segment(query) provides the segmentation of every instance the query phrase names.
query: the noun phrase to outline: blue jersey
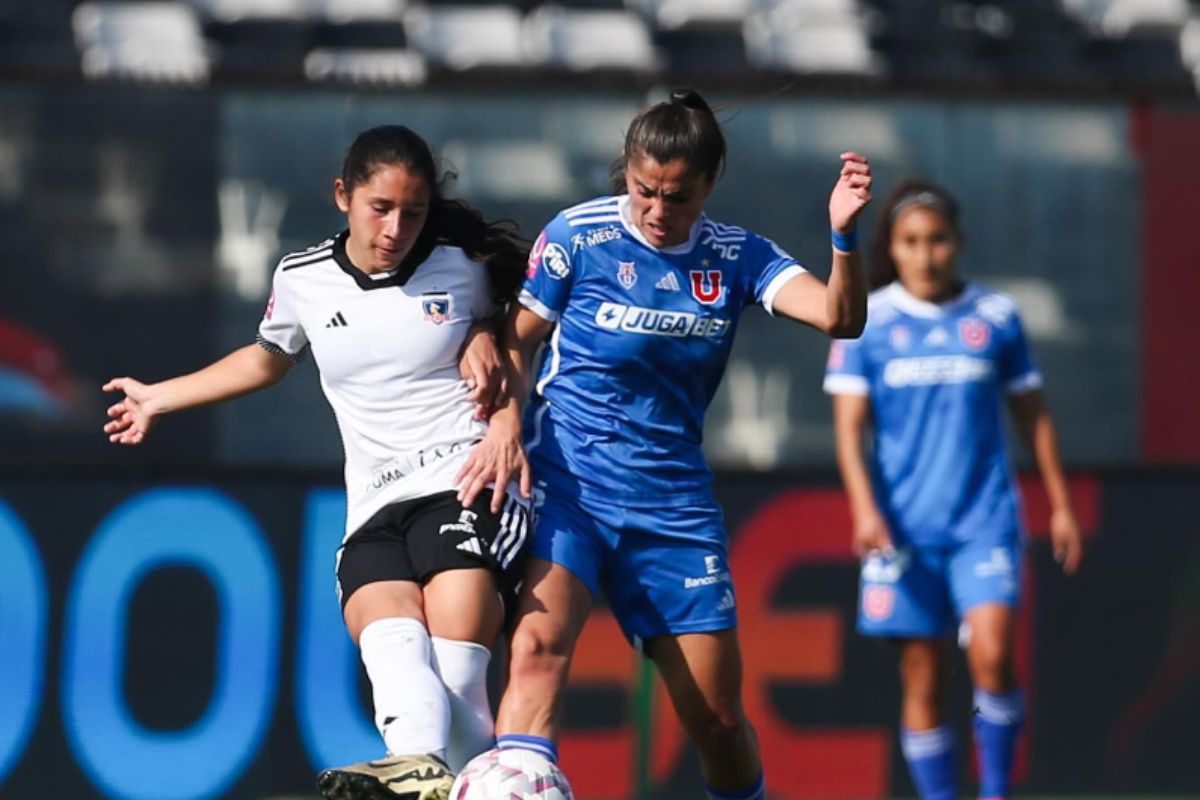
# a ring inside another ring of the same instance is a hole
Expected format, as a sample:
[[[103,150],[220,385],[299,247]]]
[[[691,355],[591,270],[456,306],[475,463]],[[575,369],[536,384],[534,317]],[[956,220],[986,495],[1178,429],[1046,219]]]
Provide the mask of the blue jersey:
[[[824,386],[827,393],[869,395],[874,431],[871,465],[875,496],[898,544],[941,545],[965,541],[979,535],[1019,534],[1019,500],[1004,440],[1004,395],[1040,388],[1042,378],[1033,363],[1014,302],[1008,297],[970,283],[958,297],[941,305],[917,300],[896,282],[870,295],[867,327],[859,340],[836,342],[832,348]]]
[[[804,268],[771,241],[741,229],[700,217],[683,245],[659,249],[648,244],[629,217],[627,196],[599,198],[564,211],[548,224],[534,245],[520,303],[546,320],[556,323],[540,365],[526,421],[527,447],[537,478],[558,490],[601,502],[619,501],[630,506],[651,506],[710,498],[712,478],[701,451],[703,418],[723,374],[741,309],[759,302],[769,311],[777,290]]]

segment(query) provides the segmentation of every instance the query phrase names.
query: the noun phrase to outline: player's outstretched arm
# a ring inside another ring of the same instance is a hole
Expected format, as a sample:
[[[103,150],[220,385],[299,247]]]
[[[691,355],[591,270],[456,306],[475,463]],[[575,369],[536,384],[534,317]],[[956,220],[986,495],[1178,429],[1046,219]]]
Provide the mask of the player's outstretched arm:
[[[284,377],[294,362],[286,356],[270,352],[256,344],[243,347],[199,371],[153,384],[146,384],[129,377],[114,378],[103,386],[103,391],[123,393],[123,398],[107,409],[110,421],[103,428],[112,443],[130,445],[140,444],[163,414],[234,398],[274,384]]]
[[[850,502],[853,522],[852,551],[860,558],[873,551],[891,552],[893,546],[889,529],[875,501],[863,452],[864,438],[870,415],[869,398],[864,395],[838,394],[833,397],[836,451],[839,470]]]
[[[1081,530],[1074,513],[1067,488],[1054,424],[1040,391],[1033,390],[1010,396],[1009,401],[1010,410],[1023,438],[1033,454],[1039,469],[1051,507],[1050,531],[1055,559],[1069,576],[1078,569],[1083,557],[1083,542]]]
[[[870,201],[872,178],[868,160],[858,153],[842,153],[842,168],[829,200],[830,222],[834,237],[830,275],[827,285],[809,273],[798,275],[787,282],[777,294],[772,305],[773,312],[810,325],[836,338],[856,338],[861,334],[867,319],[867,280],[864,268],[853,240],[859,214]]]

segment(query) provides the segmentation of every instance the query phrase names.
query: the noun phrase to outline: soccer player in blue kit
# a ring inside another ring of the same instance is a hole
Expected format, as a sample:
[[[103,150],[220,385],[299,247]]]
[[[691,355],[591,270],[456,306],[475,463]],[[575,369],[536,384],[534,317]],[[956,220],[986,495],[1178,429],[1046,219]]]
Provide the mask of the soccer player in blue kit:
[[[654,660],[697,753],[710,797],[749,800],[765,796],[757,741],[741,705],[741,661],[736,630],[736,599],[727,561],[726,534],[701,447],[703,417],[723,374],[740,312],[752,303],[836,337],[857,336],[865,323],[866,276],[855,250],[855,220],[870,198],[871,173],[865,157],[847,152],[829,202],[833,249],[828,285],[809,273],[773,242],[742,228],[713,221],[702,213],[725,162],[725,139],[710,107],[696,92],[680,90],[635,117],[627,133],[615,185],[620,193],[565,209],[548,224],[533,247],[525,285],[512,312],[505,343],[512,366],[512,396],[522,398],[530,385],[534,350],[548,338],[526,415],[525,440],[529,462],[520,454],[519,422],[512,406],[493,416],[487,439],[475,453],[463,486],[468,495],[491,477],[504,486],[509,468],[534,470],[536,525],[511,647],[510,677],[497,720],[498,747],[523,747],[555,759],[562,699],[573,649],[597,592],[602,590],[626,636]]]
[[[974,728],[983,798],[1008,798],[1016,740],[1023,714],[1022,695],[1015,682],[1012,657],[1023,537],[1019,496],[1005,448],[1003,424],[1004,400],[1036,459],[1052,506],[1050,528],[1055,556],[1069,575],[1077,569],[1082,555],[1081,535],[1066,489],[1053,425],[1039,390],[1043,380],[1033,361],[1012,299],[960,278],[955,265],[963,241],[955,198],[939,187],[920,180],[899,185],[881,211],[874,242],[872,285],[867,328],[859,340],[833,343],[824,388],[833,395],[838,462],[852,507],[855,552],[862,557],[859,630],[898,642],[902,687],[901,746],[919,794],[927,800],[955,798],[957,786],[952,727],[944,720],[945,636],[958,619],[974,686]]]

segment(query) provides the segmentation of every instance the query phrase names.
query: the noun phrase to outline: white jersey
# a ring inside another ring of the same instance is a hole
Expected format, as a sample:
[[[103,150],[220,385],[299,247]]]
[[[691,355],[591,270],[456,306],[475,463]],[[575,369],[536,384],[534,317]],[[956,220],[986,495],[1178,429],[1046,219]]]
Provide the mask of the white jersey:
[[[393,273],[371,277],[351,264],[345,250],[346,232],[304,251],[284,256],[274,273],[272,294],[258,330],[259,345],[299,361],[310,347],[318,367],[322,389],[336,416],[346,457],[347,537],[385,505],[454,489],[454,479],[472,446],[484,436],[486,425],[474,418],[474,407],[459,369],[459,356],[471,323],[491,313],[492,296],[485,265],[469,259],[460,248],[437,245],[410,275]]]

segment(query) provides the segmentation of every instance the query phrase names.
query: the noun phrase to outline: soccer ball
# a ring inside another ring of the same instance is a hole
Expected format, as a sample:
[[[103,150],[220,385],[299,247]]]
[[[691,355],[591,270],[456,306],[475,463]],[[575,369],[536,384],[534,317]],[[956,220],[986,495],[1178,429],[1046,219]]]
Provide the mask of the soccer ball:
[[[573,793],[565,776],[559,768],[541,755],[527,750],[511,748],[489,750],[477,756],[461,769],[450,791],[450,800],[573,800]]]

